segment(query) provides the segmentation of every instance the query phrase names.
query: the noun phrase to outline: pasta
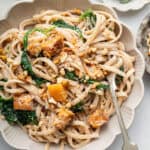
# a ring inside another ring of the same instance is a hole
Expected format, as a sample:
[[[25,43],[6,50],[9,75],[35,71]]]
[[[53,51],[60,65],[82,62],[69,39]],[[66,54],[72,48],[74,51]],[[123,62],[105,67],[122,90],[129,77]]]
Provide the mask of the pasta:
[[[116,82],[117,88],[116,93],[120,105],[126,100],[131,91],[134,80],[134,75],[135,69],[134,67],[135,57],[128,54],[124,45],[120,40],[122,33],[122,26],[119,21],[110,14],[103,11],[90,9],[83,11],[79,9],[75,9],[62,12],[54,10],[43,11],[39,14],[35,15],[31,18],[21,22],[18,29],[14,28],[7,31],[0,36],[0,103],[2,103],[1,113],[9,123],[16,123],[21,126],[34,141],[46,143],[45,149],[49,149],[52,143],[60,144],[60,149],[64,149],[65,144],[69,145],[73,148],[79,148],[94,139],[100,136],[101,127],[108,122],[115,111],[111,97],[107,76],[112,73],[116,73]],[[10,113],[5,112],[7,107],[12,107],[6,110]]]
[[[147,36],[146,41],[148,49],[148,55],[150,55],[150,32]]]

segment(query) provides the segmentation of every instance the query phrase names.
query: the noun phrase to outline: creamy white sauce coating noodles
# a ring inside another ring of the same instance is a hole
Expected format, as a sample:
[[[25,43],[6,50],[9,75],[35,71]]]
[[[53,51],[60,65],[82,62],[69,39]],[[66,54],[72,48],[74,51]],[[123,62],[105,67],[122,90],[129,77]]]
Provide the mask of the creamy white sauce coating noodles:
[[[135,58],[127,53],[124,44],[119,40],[122,34],[122,24],[110,14],[103,11],[87,10],[83,11],[78,9],[74,9],[62,12],[53,10],[48,10],[35,15],[31,18],[21,22],[18,28],[14,28],[7,31],[0,36],[0,85],[2,88],[0,91],[1,98],[6,99],[12,98],[13,103],[12,108],[15,112],[30,111],[35,112],[37,119],[36,123],[28,121],[24,122],[22,126],[30,137],[35,141],[46,143],[45,149],[48,150],[51,144],[60,144],[60,149],[64,149],[64,146],[67,144],[73,148],[79,148],[101,135],[101,127],[109,121],[114,112],[114,108],[109,89],[109,85],[107,80],[107,76],[112,73],[117,74],[116,81],[117,88],[116,93],[120,106],[126,99],[131,91],[134,80],[134,74],[135,70],[134,65]],[[2,113],[7,120],[6,113]],[[21,123],[21,119],[18,121]]]
[[[146,38],[146,41],[148,49],[148,54],[150,57],[150,34],[149,32]]]

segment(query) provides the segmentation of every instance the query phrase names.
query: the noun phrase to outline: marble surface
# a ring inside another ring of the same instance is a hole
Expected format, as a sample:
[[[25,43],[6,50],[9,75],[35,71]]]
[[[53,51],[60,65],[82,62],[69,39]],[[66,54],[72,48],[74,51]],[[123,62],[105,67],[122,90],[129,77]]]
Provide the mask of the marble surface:
[[[129,130],[129,133],[133,141],[138,144],[139,148],[139,150],[149,150],[150,148],[150,91],[150,74],[149,76],[146,72],[144,76],[144,77],[145,91],[144,98],[142,102],[136,110],[135,118],[133,123]],[[150,5],[148,5],[143,8],[143,9],[137,11],[133,11],[122,13],[117,11],[120,20],[127,24],[132,30],[135,35],[136,35],[139,25],[145,15],[150,12]],[[5,13],[12,4],[17,1],[22,1],[20,0],[0,0],[0,18],[2,18],[3,17]],[[122,135],[119,135],[114,142],[107,150],[121,150],[122,141],[121,136]],[[0,137],[0,150],[14,150],[14,149],[7,145],[1,136]],[[90,1],[96,2],[100,1],[98,0],[92,0]],[[31,0],[27,0],[29,1]]]

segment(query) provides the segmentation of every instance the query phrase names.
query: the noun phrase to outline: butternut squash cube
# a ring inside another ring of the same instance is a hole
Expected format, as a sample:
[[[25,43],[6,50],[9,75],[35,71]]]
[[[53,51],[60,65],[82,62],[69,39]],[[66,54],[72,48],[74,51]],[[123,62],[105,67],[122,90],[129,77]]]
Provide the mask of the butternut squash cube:
[[[56,101],[61,102],[66,102],[67,100],[67,94],[65,89],[61,83],[56,84],[48,85],[48,90],[50,94]]]

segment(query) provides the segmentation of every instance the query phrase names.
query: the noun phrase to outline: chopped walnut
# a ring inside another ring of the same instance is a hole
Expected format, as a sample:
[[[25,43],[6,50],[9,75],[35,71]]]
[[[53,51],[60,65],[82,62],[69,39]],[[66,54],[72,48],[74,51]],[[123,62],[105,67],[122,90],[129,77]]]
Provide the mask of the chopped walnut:
[[[70,122],[73,118],[74,114],[73,112],[68,109],[64,108],[60,108],[58,111],[57,118],[54,122],[54,126],[59,129],[62,129],[66,127]]]
[[[99,109],[95,111],[95,112],[88,116],[88,122],[93,128],[97,128],[101,126],[107,122],[108,122],[109,119],[107,115],[105,114],[104,113],[102,110]]]
[[[62,12],[61,14],[62,16],[66,16],[66,17],[70,15],[68,12]]]
[[[28,73],[25,71],[20,73],[17,75],[17,77],[18,79],[29,83],[30,82],[32,82],[32,79],[29,75],[28,77]]]
[[[81,15],[82,11],[79,9],[75,8],[75,9],[69,11],[73,14],[76,15]]]
[[[59,55],[54,58],[54,60],[53,60],[55,64],[63,63],[67,58],[68,54],[67,56],[67,53],[62,51]]]
[[[63,35],[56,31],[52,31],[52,32],[46,41],[43,41],[41,46],[43,53],[44,56],[47,57],[51,57],[56,55],[61,52],[61,51],[64,46],[64,39]]]
[[[40,98],[45,101],[48,99],[48,95],[47,90],[43,89],[43,90],[40,95]]]
[[[4,49],[0,48],[0,59],[4,61],[8,60],[7,59],[7,55],[6,57]]]
[[[34,56],[38,56],[41,52],[41,43],[33,42],[30,44],[29,45],[27,49],[27,51],[28,51],[30,55]]]
[[[105,77],[104,74],[104,72],[99,66],[95,65],[91,64],[93,65],[87,65],[89,66],[85,65],[84,66],[84,67],[89,77],[93,78],[91,79],[96,79],[101,80]]]

